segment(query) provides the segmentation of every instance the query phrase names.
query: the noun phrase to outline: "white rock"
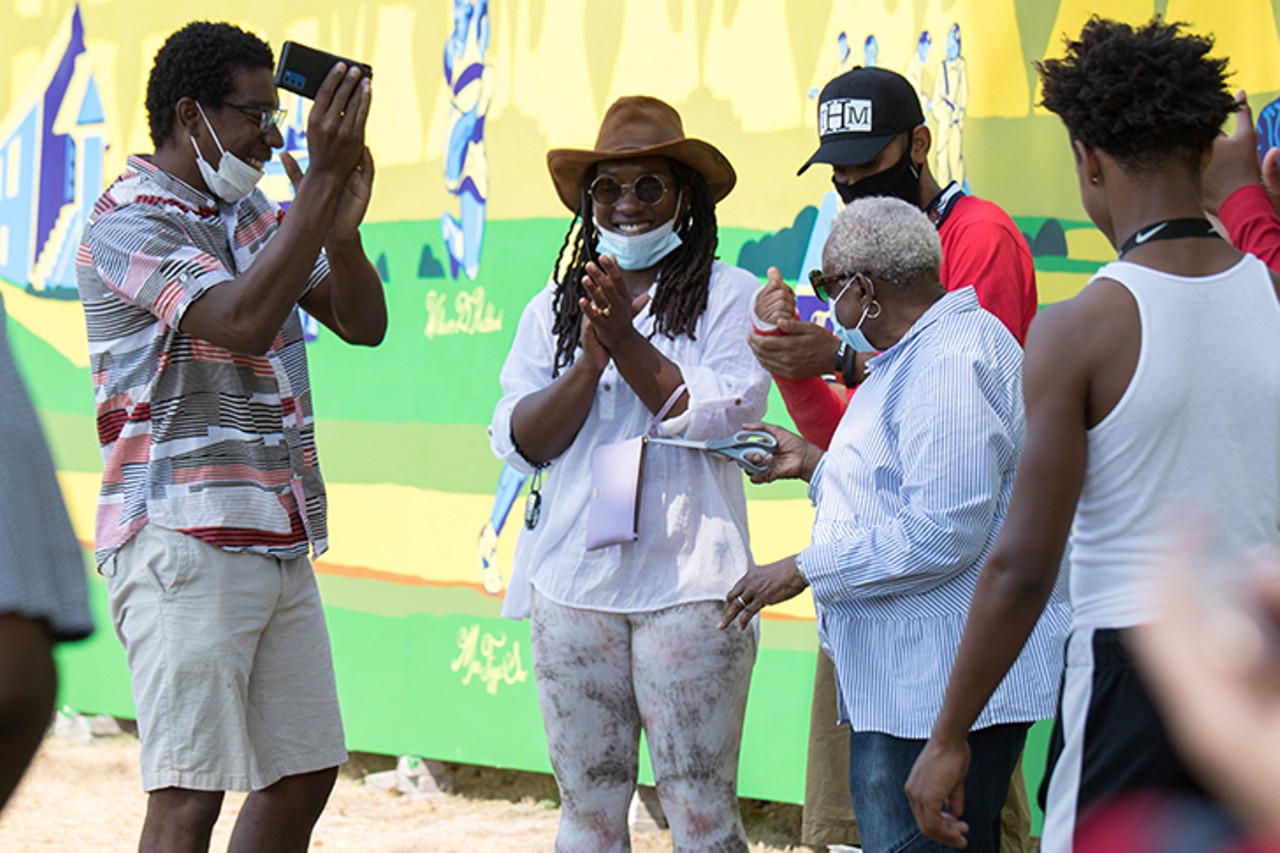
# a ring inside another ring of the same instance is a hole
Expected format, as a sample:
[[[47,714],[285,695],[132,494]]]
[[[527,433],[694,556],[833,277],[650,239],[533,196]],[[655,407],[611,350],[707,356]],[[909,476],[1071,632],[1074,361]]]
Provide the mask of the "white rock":
[[[66,738],[78,743],[88,744],[93,740],[89,720],[83,716],[68,709],[63,709],[56,712],[54,724],[54,736]]]
[[[367,774],[363,780],[364,784],[368,787],[387,792],[393,791],[397,789],[398,774],[396,770],[390,770]]]
[[[92,736],[99,738],[111,737],[123,734],[123,731],[118,722],[114,717],[105,715],[97,715],[89,719],[88,724]]]

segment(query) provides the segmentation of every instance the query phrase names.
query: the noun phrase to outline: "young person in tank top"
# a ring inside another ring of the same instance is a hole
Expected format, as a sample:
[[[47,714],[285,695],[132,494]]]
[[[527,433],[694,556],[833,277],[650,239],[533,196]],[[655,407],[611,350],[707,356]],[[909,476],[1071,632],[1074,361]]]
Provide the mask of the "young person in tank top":
[[[1022,647],[1053,586],[1060,558],[1074,525],[1072,560],[1073,629],[1050,754],[1042,849],[1048,853],[1070,850],[1076,822],[1089,808],[1118,793],[1140,789],[1199,789],[1177,755],[1125,649],[1126,630],[1155,618],[1149,587],[1173,507],[1190,499],[1213,510],[1225,541],[1236,550],[1276,545],[1280,526],[1280,285],[1260,261],[1215,236],[1202,211],[1201,176],[1220,126],[1235,105],[1224,84],[1226,62],[1205,57],[1213,42],[1156,19],[1138,28],[1094,17],[1061,58],[1040,64],[1044,106],[1062,118],[1071,139],[1084,209],[1119,252],[1119,261],[1105,266],[1078,296],[1039,314],[1028,335],[1024,365],[1027,440],[1006,521],[978,583],[941,712],[905,788],[923,833],[956,846],[966,833],[961,783],[969,760],[964,736]]]

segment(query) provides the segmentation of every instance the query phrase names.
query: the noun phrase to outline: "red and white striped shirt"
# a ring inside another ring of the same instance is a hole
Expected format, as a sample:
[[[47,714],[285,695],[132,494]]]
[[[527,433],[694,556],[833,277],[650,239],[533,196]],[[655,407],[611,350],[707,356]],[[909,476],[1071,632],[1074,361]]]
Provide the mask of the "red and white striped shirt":
[[[229,281],[249,267],[282,222],[284,212],[258,189],[235,205],[227,205],[164,172],[143,157],[132,156],[125,171],[98,200],[89,216],[77,257],[77,284],[86,319],[99,437],[105,471],[98,504],[95,539],[96,558],[100,565],[149,522],[222,547],[280,557],[304,556],[310,542],[317,556],[327,548],[326,496],[316,454],[310,386],[300,316],[296,306],[264,356],[238,354],[178,330],[184,311],[207,290]],[[323,251],[314,261],[309,289],[329,274]]]

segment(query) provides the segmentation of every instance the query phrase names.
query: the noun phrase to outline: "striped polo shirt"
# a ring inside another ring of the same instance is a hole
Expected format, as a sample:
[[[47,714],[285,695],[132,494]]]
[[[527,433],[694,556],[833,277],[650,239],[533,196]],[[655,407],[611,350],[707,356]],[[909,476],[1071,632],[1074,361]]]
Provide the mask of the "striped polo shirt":
[[[836,667],[842,714],[857,732],[873,731],[908,739],[927,739],[941,704],[982,563],[992,547],[1007,510],[1024,438],[1020,346],[1000,321],[979,306],[972,286],[947,293],[921,316],[899,342],[868,362],[869,377],[860,385],[812,479],[809,493],[816,506],[812,543],[800,556],[819,611],[819,631]],[[1052,718],[1070,612],[1064,571],[1029,641],[973,728]]]
[[[250,266],[280,225],[284,213],[259,190],[230,206],[155,167],[146,157],[129,157],[126,170],[94,205],[77,254],[77,283],[86,321],[99,440],[105,468],[96,516],[95,551],[100,565],[149,522],[222,547],[284,558],[323,553],[327,546],[326,498],[316,453],[311,396],[301,321],[296,306],[264,356],[236,353],[178,330],[185,310],[208,289],[229,281]],[[314,263],[308,287],[313,289],[330,271],[323,252]]]

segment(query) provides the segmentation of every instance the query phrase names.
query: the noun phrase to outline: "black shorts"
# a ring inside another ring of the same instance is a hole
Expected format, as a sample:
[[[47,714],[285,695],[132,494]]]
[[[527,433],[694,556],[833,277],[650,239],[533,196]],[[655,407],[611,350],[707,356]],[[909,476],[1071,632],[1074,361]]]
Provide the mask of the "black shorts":
[[[1039,797],[1045,816],[1042,850],[1046,853],[1060,853],[1070,850],[1075,825],[1089,810],[1118,794],[1141,791],[1182,791],[1202,795],[1202,788],[1179,757],[1157,709],[1125,647],[1122,629],[1084,629],[1071,632],[1065,651],[1066,661],[1059,696],[1057,716],[1051,735],[1046,770]]]

